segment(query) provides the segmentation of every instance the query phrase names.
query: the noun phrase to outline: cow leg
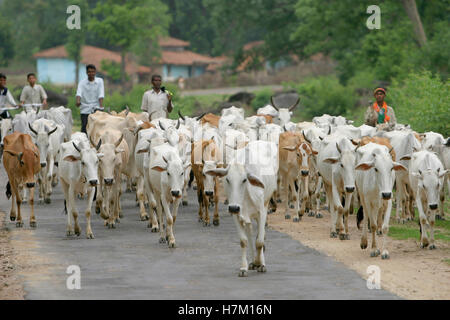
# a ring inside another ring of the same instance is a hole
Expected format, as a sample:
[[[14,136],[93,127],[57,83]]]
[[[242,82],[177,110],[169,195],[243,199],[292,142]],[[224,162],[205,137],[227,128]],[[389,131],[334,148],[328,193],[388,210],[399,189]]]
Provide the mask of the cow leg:
[[[157,210],[158,220],[160,227],[159,229],[160,233],[160,238],[159,242],[161,243],[165,243],[166,241],[166,239],[164,233],[165,231],[163,225],[162,207],[160,195],[158,192],[156,195],[155,193],[156,206]]]
[[[72,204],[70,210],[67,214],[70,215],[71,212],[74,219],[74,231],[75,235],[80,236],[81,232],[81,229],[78,223],[78,214],[75,202],[75,186],[74,184],[70,184],[68,194],[69,192],[70,201]]]
[[[441,220],[445,219],[444,218],[444,210],[445,192],[444,187],[442,187],[440,191],[440,198],[439,213],[440,214],[436,215],[436,219]]]
[[[319,176],[316,188],[314,194],[315,199],[316,203],[316,218],[322,218],[323,216],[320,212],[320,191],[322,187],[323,181],[322,183],[322,178],[323,177]]]
[[[91,227],[91,211],[94,195],[95,191],[95,187],[89,187],[88,190],[88,197],[87,206],[85,214],[86,218],[86,235],[87,239],[94,239],[94,236]]]
[[[365,199],[363,195],[360,195],[360,201],[363,208],[364,216],[363,215],[362,225],[363,227],[361,240],[360,245],[361,249],[366,249],[368,246],[367,232],[368,230],[367,221],[369,213],[369,207],[365,201]]]
[[[12,201],[10,213],[10,220],[15,222],[17,214],[16,211],[16,202],[17,194],[21,194],[20,193],[13,191],[18,187],[12,184],[14,183],[11,183],[11,178],[10,181],[10,187],[12,191],[12,198],[11,196]]]
[[[46,166],[45,168],[41,168],[41,170],[38,174],[39,192],[39,204],[43,204],[44,202],[45,189],[45,185],[46,179],[45,181],[46,170]]]
[[[242,225],[239,221],[237,215],[233,215],[233,219],[236,225],[238,233],[240,238],[241,254],[241,265],[239,275],[239,277],[247,277],[248,275],[248,270],[247,251],[248,239],[245,231],[243,226]]]
[[[335,208],[336,211],[337,209],[337,215],[335,211],[334,219],[335,217],[334,224],[336,224],[336,230],[339,234],[339,236],[342,240],[343,236],[345,238],[343,221],[343,217],[344,209],[341,202],[341,194],[337,189],[336,183],[332,180],[332,184],[331,188],[332,196],[330,199],[330,206]]]
[[[181,200],[182,199],[175,199],[173,203],[172,211],[173,223],[173,228],[176,221],[178,210]]]
[[[213,225],[215,226],[219,226],[219,211],[218,213],[219,205],[219,201],[218,180],[219,179],[215,178],[214,185],[214,201],[215,205],[214,212]]]
[[[350,240],[348,225],[349,213],[352,201],[352,193],[345,193],[345,199],[344,218],[344,227],[345,231],[343,235],[341,234],[340,240]]]
[[[51,158],[47,161],[48,163],[48,167],[46,179],[47,180],[46,182],[47,188],[46,193],[44,198],[45,203],[51,203],[51,201],[50,197],[52,193],[52,182],[54,166],[54,159],[53,157],[49,157]]]
[[[405,223],[405,216],[404,218],[406,207],[406,187],[404,183],[402,183],[400,179],[397,179],[396,184],[397,191],[396,194],[396,219],[398,223]]]
[[[149,220],[149,215],[146,213],[144,201],[144,180],[142,177],[138,177],[137,186],[137,194],[140,211],[140,217],[141,221],[144,221]]]
[[[166,219],[166,227],[167,231],[166,233],[168,237],[168,244],[170,248],[175,248],[175,236],[174,238],[173,228],[174,220],[171,214],[167,199],[166,199],[164,194],[161,195],[161,200],[162,206],[164,210]]]
[[[285,207],[285,219],[290,219],[291,217],[289,214],[289,182],[286,174],[284,174],[283,179],[283,192]]]
[[[434,241],[434,229],[436,216],[437,216],[435,211],[430,210],[428,211],[429,213],[428,218],[429,224],[430,238],[430,242],[429,249],[431,250],[436,249],[436,247]]]
[[[254,263],[256,259],[255,254],[255,243],[253,237],[253,228],[252,223],[245,223],[244,225],[244,229],[248,240],[249,256],[251,262],[248,267],[249,270],[253,270],[260,265],[258,264]]]
[[[331,186],[326,183],[324,183],[325,190],[326,194],[326,197],[328,200],[331,205],[329,205],[329,208],[331,216],[331,224],[330,237],[333,238],[337,238],[336,225],[336,216],[335,209],[334,205],[331,204],[332,203],[330,199],[332,198],[332,186]]]
[[[204,215],[203,222],[204,220],[204,226],[206,227],[211,225],[210,222],[209,208],[210,202],[209,197],[205,194],[204,190],[202,190],[203,196]]]
[[[61,181],[61,185],[64,193],[64,197],[66,201],[67,220],[66,231],[66,236],[69,236],[73,234],[73,230],[71,220],[71,216],[72,208],[73,204],[71,203],[71,199],[69,195],[69,184],[67,184],[62,178]]]
[[[103,185],[103,178],[99,173],[99,184],[97,187],[97,191],[96,204],[95,208],[96,214],[101,214],[101,217],[106,220],[106,216],[104,212],[103,211],[103,194],[104,190]]]
[[[426,248],[429,244],[426,227],[427,229],[428,223],[427,218],[424,212],[424,208],[426,207],[426,202],[424,198],[423,200],[420,194],[419,190],[416,198],[416,202],[419,213],[419,217],[421,232],[421,248]]]
[[[265,264],[264,249],[265,231],[265,227],[267,216],[265,212],[267,212],[267,207],[262,208],[263,211],[260,210],[259,214],[259,218],[257,221],[257,229],[258,227],[256,242],[256,256],[254,262],[255,265],[258,266],[258,272],[266,272],[267,270]]]
[[[367,213],[370,223],[370,227],[372,235],[372,247],[371,245],[372,250],[370,254],[371,257],[377,257],[380,253],[381,252],[377,249],[376,236],[377,224],[378,210],[375,210],[375,208],[371,207],[369,212]]]
[[[407,220],[414,220],[415,216],[414,203],[415,199],[414,198],[414,193],[410,185],[408,183],[406,186],[407,193],[406,196],[406,201],[405,205],[407,208]]]
[[[203,221],[203,210],[204,196],[203,189],[198,186],[196,192],[197,190],[198,206],[199,204],[198,215],[198,221],[201,222]]]
[[[385,247],[385,240],[387,235],[389,231],[389,225],[392,208],[392,200],[388,200],[387,207],[387,208],[384,214],[384,218],[382,226],[382,235],[381,258],[384,259],[389,259],[389,253],[387,249]]]
[[[155,233],[159,231],[159,226],[157,214],[157,203],[155,199],[154,194],[152,190],[149,185],[149,181],[147,178],[147,174],[145,173],[144,184],[145,182],[145,192],[146,192],[149,204],[149,212],[151,216],[151,220],[149,220],[148,227],[149,228],[151,228],[151,232]]]

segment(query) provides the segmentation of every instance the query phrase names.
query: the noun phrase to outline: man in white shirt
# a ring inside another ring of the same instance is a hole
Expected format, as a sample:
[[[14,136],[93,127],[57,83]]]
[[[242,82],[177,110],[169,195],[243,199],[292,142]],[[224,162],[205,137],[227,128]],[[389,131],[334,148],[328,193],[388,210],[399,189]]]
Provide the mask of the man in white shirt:
[[[153,86],[152,90],[146,91],[143,96],[142,103],[141,107],[142,111],[148,112],[150,115],[150,120],[161,118],[167,118],[168,114],[173,110],[172,99],[172,95],[163,87],[161,88],[162,79],[160,75],[152,75],[152,84]]]
[[[42,104],[43,108],[47,110],[47,95],[45,91],[42,86],[36,83],[37,79],[34,73],[29,73],[27,76],[27,80],[29,84],[23,88],[20,98],[21,104]]]
[[[81,132],[86,133],[86,127],[88,120],[89,114],[94,113],[98,109],[103,110],[104,90],[104,86],[103,79],[96,77],[96,68],[93,64],[86,65],[86,70],[88,78],[81,81],[78,85],[76,96],[76,106],[80,107],[81,125]]]
[[[6,86],[6,82],[7,78],[5,75],[0,73],[0,117],[3,118],[12,118],[7,110],[1,110],[1,108],[5,108],[9,105],[12,107],[18,107],[11,93]]]

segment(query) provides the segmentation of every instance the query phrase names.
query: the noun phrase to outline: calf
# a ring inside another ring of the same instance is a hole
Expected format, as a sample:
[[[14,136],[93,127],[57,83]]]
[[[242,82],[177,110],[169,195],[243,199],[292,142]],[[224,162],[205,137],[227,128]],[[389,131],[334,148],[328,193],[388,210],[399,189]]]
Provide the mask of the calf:
[[[448,172],[443,166],[437,155],[429,151],[421,151],[413,154],[409,169],[409,175],[413,191],[415,195],[416,203],[419,212],[419,216],[421,235],[421,247],[424,248],[429,245],[429,249],[435,249],[434,238],[434,228],[436,212],[439,206],[439,195],[442,191],[444,183],[444,179]],[[428,240],[427,232],[430,232],[430,239]]]
[[[36,221],[34,213],[34,198],[35,176],[40,170],[40,157],[38,148],[34,144],[29,135],[18,132],[12,134],[4,137],[4,147],[3,164],[9,180],[6,192],[8,199],[12,196],[12,204],[10,214],[11,221],[16,221],[16,211],[15,204],[17,204],[17,218],[16,227],[22,227],[23,223],[21,213],[21,206],[22,200],[20,191],[26,186],[30,191],[30,196],[29,203],[31,208],[30,221],[30,227],[36,228]]]
[[[81,233],[81,229],[78,223],[78,214],[75,202],[75,194],[77,189],[85,187],[88,189],[87,207],[85,212],[86,218],[86,237],[93,240],[94,236],[91,227],[91,209],[96,187],[98,183],[98,169],[99,159],[104,155],[97,152],[101,145],[101,140],[95,149],[89,146],[89,141],[87,139],[80,141],[74,140],[61,144],[59,155],[60,157],[58,168],[58,172],[67,206],[67,226],[66,231],[67,237],[75,233],[78,237]],[[74,226],[72,226],[71,215],[74,221]]]
[[[377,246],[375,233],[380,220],[384,220],[382,226],[382,259],[389,259],[389,252],[385,248],[385,238],[389,229],[389,223],[392,206],[392,190],[395,177],[393,172],[401,170],[406,171],[406,168],[402,165],[393,161],[388,148],[385,146],[373,143],[370,143],[357,149],[359,162],[356,168],[356,185],[364,212],[363,223],[363,233],[360,245],[362,249],[366,249],[368,245],[367,236],[367,219],[369,219],[372,236],[372,246],[371,257],[375,257],[381,254]]]
[[[244,277],[248,276],[248,269],[252,270],[256,269],[260,272],[266,272],[264,253],[265,227],[269,202],[276,190],[277,165],[273,158],[276,157],[276,146],[274,143],[262,141],[250,142],[246,149],[248,157],[245,165],[235,162],[231,163],[227,168],[220,168],[205,172],[208,174],[217,177],[224,177],[226,194],[229,201],[228,210],[232,215],[238,231],[242,252],[239,276]],[[257,230],[256,245],[253,241],[253,231],[252,220],[256,220],[257,224]],[[248,265],[247,256],[247,247],[250,247],[250,257],[251,263]],[[253,251],[256,249],[256,257]]]

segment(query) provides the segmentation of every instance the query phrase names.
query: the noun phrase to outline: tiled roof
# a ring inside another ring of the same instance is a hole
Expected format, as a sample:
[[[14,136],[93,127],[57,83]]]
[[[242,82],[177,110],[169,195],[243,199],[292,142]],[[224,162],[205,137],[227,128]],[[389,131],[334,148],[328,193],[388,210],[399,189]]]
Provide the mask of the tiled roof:
[[[243,46],[243,50],[246,51],[250,50],[256,47],[262,46],[265,42],[262,40],[258,41],[256,41],[250,42],[246,44]]]
[[[102,60],[113,61],[120,64],[121,62],[121,57],[119,53],[104,49],[87,45],[82,48],[81,57],[81,63],[86,64],[94,64],[98,71],[102,71],[101,68],[101,64]],[[58,46],[34,54],[34,58],[68,58],[67,52],[64,46]],[[150,73],[151,69],[145,66],[141,66],[127,59],[126,67],[126,71],[128,74],[141,73]]]
[[[159,40],[159,46],[162,47],[186,47],[190,46],[190,43],[186,41],[180,40],[182,39],[178,39],[171,37],[164,37]]]
[[[185,51],[162,51],[161,56],[160,62],[163,64],[180,65],[192,65],[196,64],[207,65],[215,62],[214,58],[189,51],[183,50]]]

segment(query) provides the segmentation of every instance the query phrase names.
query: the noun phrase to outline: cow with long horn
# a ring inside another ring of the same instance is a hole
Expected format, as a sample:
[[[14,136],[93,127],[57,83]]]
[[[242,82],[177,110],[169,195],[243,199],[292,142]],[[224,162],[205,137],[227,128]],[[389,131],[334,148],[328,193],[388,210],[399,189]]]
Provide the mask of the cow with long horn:
[[[298,98],[294,104],[287,108],[283,108],[277,107],[274,101],[274,97],[271,97],[271,102],[272,106],[276,109],[278,113],[276,117],[275,117],[273,121],[277,124],[283,127],[290,122],[292,113],[293,111],[298,105],[300,101],[300,97]]]

